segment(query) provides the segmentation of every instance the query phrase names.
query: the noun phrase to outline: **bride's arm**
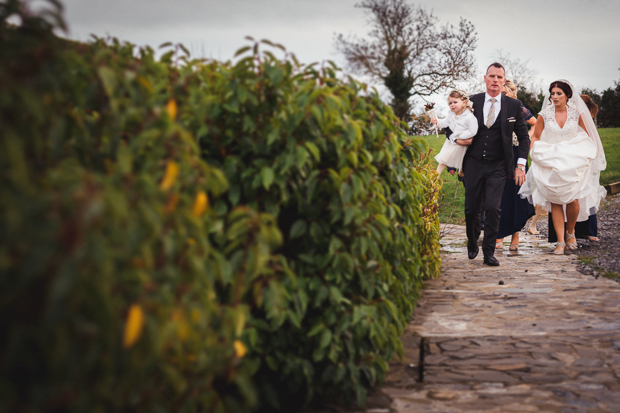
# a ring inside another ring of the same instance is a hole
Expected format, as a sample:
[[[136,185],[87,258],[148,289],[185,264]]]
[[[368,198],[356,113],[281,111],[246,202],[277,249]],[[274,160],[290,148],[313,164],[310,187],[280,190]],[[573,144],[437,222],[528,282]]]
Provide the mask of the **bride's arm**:
[[[539,140],[544,129],[544,121],[543,116],[538,116],[531,139],[531,141],[530,150],[531,150],[535,142]]]

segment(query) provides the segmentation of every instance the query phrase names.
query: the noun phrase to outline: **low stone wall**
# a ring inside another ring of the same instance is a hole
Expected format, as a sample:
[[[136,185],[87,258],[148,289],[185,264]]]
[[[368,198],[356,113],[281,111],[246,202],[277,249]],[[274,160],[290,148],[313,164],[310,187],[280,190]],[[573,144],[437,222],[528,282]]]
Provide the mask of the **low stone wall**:
[[[607,194],[610,195],[614,195],[618,193],[620,193],[620,182],[616,182],[611,184],[605,185],[605,189],[607,190]]]

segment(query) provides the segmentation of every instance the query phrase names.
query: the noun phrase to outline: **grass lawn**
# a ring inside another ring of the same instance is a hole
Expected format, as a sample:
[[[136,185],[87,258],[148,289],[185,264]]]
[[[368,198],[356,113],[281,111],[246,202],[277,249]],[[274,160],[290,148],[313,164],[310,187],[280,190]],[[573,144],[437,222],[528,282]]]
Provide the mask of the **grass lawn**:
[[[441,176],[443,180],[443,186],[440,199],[439,217],[441,223],[449,223],[463,225],[465,224],[464,213],[464,188],[462,183],[457,180],[456,174],[453,176],[444,171]],[[433,150],[432,159],[432,163],[436,168],[437,164],[433,157],[441,150],[446,138],[444,134],[440,134],[438,139],[435,135],[421,136],[420,138],[424,139]]]
[[[603,185],[620,182],[620,128],[606,128],[602,129],[598,129],[606,156],[607,166],[606,170],[601,173],[601,184]]]
[[[464,187],[456,178],[444,171],[441,177],[444,182],[440,202],[439,216],[442,223],[451,223],[464,225]],[[607,128],[598,130],[601,138],[605,152],[607,163],[607,169],[601,173],[601,185],[620,182],[620,128]],[[419,137],[425,140],[434,151],[433,156],[439,152],[445,140],[445,135],[439,135],[439,139],[434,135]],[[432,162],[436,167],[436,163],[433,158]]]

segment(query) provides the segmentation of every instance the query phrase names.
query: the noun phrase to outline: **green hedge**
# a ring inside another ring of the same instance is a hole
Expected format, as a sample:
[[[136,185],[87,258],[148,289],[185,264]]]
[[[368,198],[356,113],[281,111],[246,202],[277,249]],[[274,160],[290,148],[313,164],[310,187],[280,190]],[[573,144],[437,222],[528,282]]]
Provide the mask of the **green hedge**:
[[[41,18],[23,15],[23,28],[18,30],[2,24],[0,35],[0,168],[0,294],[0,411],[97,411],[169,411],[181,408],[197,411],[244,411],[258,402],[251,379],[254,367],[244,359],[240,339],[249,309],[240,297],[261,293],[250,289],[255,278],[264,282],[281,277],[287,268],[273,269],[280,259],[270,252],[282,242],[272,217],[243,206],[218,215],[210,206],[229,188],[223,172],[205,163],[191,134],[174,120],[174,104],[170,92],[179,73],[169,62],[155,62],[152,50],[144,49],[136,59],[133,46],[116,44],[108,47],[101,40],[87,45],[71,44],[51,36],[51,25]],[[218,294],[232,284],[237,289],[234,296]],[[11,10],[1,9],[3,20]]]
[[[399,338],[412,310],[422,278],[437,275],[439,265],[436,211],[427,210],[428,220],[423,221],[425,201],[436,206],[435,177],[428,168],[422,142],[410,139],[400,130],[397,119],[375,93],[367,93],[365,86],[351,80],[338,80],[336,68],[330,63],[321,68],[294,64],[294,59],[281,61],[268,52],[260,55],[256,47],[240,50],[241,58],[236,64],[209,63],[203,69],[205,83],[186,85],[189,92],[187,110],[180,117],[189,129],[195,131],[204,159],[223,170],[230,184],[229,193],[213,206],[223,212],[241,203],[275,215],[285,240],[279,253],[285,256],[297,279],[285,283],[287,300],[279,304],[276,318],[256,307],[244,338],[255,357],[260,359],[260,393],[275,407],[283,400],[305,401],[338,395],[363,403],[365,387],[382,381],[388,361],[402,350]],[[420,168],[411,168],[418,161]]]
[[[382,381],[389,360],[402,352],[399,337],[410,316],[422,280],[439,274],[436,174],[430,169],[424,144],[405,136],[391,110],[363,85],[340,77],[332,64],[321,67],[299,65],[293,55],[280,59],[254,44],[233,63],[193,60],[178,45],[156,60],[153,50],[113,41],[76,44],[56,38],[51,31],[63,21],[57,9],[48,14],[32,15],[16,0],[0,4],[0,169],[0,293],[0,410],[58,410],[209,411],[236,412],[290,408],[335,397],[364,403],[365,389]],[[22,16],[19,29],[5,22],[13,14]]]

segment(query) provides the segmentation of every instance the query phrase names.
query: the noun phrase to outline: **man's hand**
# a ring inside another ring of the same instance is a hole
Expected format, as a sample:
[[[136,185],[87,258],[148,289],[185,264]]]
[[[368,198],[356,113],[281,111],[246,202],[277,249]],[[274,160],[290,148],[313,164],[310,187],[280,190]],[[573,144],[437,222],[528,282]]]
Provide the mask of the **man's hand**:
[[[526,180],[526,175],[524,171],[518,168],[515,168],[514,178],[515,180],[515,184],[519,186],[521,186]]]
[[[462,146],[468,146],[472,144],[473,138],[468,138],[470,139],[457,139],[456,138],[455,143]]]

